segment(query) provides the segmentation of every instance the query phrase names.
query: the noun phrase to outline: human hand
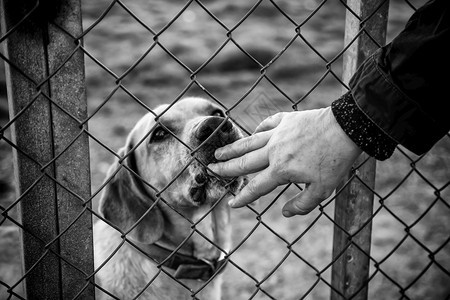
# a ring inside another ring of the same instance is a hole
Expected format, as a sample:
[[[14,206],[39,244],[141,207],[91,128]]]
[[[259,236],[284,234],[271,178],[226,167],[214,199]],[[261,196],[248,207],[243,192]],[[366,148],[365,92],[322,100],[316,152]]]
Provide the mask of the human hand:
[[[276,187],[289,183],[305,183],[305,189],[287,202],[283,208],[283,216],[288,217],[298,214],[307,214],[321,202],[330,196],[356,159],[362,152],[344,132],[334,118],[330,107],[326,108],[297,112],[278,113],[264,120],[256,129],[253,135],[239,140],[216,150],[215,155],[217,160],[224,161],[208,166],[215,173],[224,177],[232,177],[259,172],[235,197],[229,204],[233,208],[242,207],[273,191]]]

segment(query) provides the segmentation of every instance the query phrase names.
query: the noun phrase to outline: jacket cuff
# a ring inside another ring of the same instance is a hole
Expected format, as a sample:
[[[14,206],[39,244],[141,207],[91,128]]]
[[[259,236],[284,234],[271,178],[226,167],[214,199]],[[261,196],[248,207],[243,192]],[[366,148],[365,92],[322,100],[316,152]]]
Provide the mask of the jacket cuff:
[[[333,114],[341,128],[360,149],[368,154],[378,160],[384,160],[390,157],[394,151],[397,145],[398,144],[386,134],[365,115],[358,107],[350,92],[349,91],[331,104]]]

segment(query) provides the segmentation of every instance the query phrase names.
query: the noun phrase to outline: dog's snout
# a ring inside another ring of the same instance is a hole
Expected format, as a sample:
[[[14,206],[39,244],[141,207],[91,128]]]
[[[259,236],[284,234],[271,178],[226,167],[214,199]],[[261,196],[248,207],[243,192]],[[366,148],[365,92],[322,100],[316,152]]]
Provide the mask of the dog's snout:
[[[217,133],[220,135],[226,135],[231,132],[233,126],[231,122],[229,120],[222,117],[210,117],[201,122],[198,127],[196,131],[195,136],[199,142],[203,142],[204,141],[220,126],[221,126]]]

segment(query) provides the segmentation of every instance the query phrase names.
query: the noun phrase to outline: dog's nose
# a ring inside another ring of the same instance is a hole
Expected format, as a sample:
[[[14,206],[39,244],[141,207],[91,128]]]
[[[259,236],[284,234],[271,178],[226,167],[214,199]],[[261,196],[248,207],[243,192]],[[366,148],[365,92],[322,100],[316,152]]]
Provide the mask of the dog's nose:
[[[232,123],[229,120],[222,117],[209,117],[200,123],[195,133],[195,136],[199,142],[204,142],[222,123],[222,125],[218,131],[217,134],[219,138],[229,134],[233,127]]]

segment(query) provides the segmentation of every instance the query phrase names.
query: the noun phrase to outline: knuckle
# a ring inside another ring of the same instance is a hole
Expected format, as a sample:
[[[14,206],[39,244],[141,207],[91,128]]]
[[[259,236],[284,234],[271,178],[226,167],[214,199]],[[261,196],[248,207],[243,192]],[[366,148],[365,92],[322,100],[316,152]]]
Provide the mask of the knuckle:
[[[217,174],[221,174],[223,171],[223,163],[218,163],[214,165],[209,167],[211,171]]]
[[[276,114],[271,115],[264,119],[262,123],[260,124],[265,124],[273,122],[275,120],[276,120],[277,117],[276,116],[280,113],[276,113]]]
[[[317,204],[329,197],[332,193],[333,192],[326,188],[317,188],[319,189],[315,189],[314,192],[311,193],[312,199],[315,202],[317,202]]]
[[[247,193],[248,195],[252,196],[256,195],[257,187],[255,182],[254,181],[250,181],[247,185],[246,187]]]
[[[306,212],[310,210],[310,206],[312,206],[308,203],[305,203],[301,201],[297,200],[292,202],[292,207],[295,212]]]
[[[290,176],[290,171],[288,166],[285,162],[284,160],[276,160],[273,164],[272,169],[273,175],[277,177],[278,178],[289,178]]]
[[[247,157],[245,156],[243,156],[238,159],[238,166],[239,170],[244,171],[247,169]]]
[[[270,117],[273,119],[277,119],[283,116],[283,112],[278,112],[276,113]]]
[[[268,153],[273,155],[279,151],[279,145],[280,144],[276,143],[270,141],[267,146],[268,147],[267,149]]]
[[[242,149],[244,150],[251,149],[253,142],[254,138],[255,137],[251,136],[247,138],[242,140]]]
[[[276,162],[273,168],[273,175],[277,177],[278,178],[285,178],[288,173],[287,169],[282,167],[278,164]]]
[[[239,140],[233,143],[229,146],[229,154],[233,156],[235,156],[244,151],[248,148],[249,141],[248,143],[247,139],[248,141],[248,137]]]
[[[278,120],[282,120],[287,114],[286,112],[279,112],[277,113],[275,118]]]
[[[272,115],[268,117],[263,121],[264,123],[265,124],[269,124],[274,122],[277,118],[278,113],[273,115]]]

